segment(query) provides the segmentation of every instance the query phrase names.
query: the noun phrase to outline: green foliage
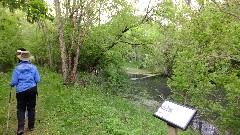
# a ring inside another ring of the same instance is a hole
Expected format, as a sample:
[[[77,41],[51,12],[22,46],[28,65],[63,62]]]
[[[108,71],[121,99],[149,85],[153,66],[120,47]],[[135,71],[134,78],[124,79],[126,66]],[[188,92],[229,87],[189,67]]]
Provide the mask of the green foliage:
[[[80,61],[79,61],[81,70],[90,70],[91,72],[91,68],[96,68],[101,69],[108,68],[108,65],[114,64],[117,67],[122,64],[122,53],[125,51],[116,49],[120,45],[119,43],[127,30],[133,25],[134,21],[134,17],[131,13],[131,8],[127,6],[120,10],[118,10],[118,14],[112,16],[112,21],[111,19],[108,23],[92,27],[89,31],[87,36],[83,37],[84,39],[84,43],[81,50]],[[117,4],[123,4],[124,6],[124,3],[119,3],[116,0]],[[114,5],[111,8],[115,9],[116,7]]]
[[[101,73],[95,81],[86,79],[88,85],[85,89],[77,82],[74,87],[68,88],[62,85],[63,82],[58,75],[51,73],[42,69],[41,71],[44,75],[50,77],[45,79],[41,86],[45,95],[40,99],[44,101],[42,107],[47,111],[43,113],[44,118],[43,127],[45,133],[54,134],[72,134],[76,133],[85,134],[139,134],[143,133],[148,134],[164,134],[164,131],[153,130],[155,121],[148,117],[143,117],[139,115],[139,108],[133,108],[129,113],[125,107],[131,108],[132,104],[122,103],[122,99],[117,96],[113,98],[105,93],[116,94],[123,91],[127,91],[126,84],[126,76],[120,67],[126,63],[136,66],[139,68],[144,68],[170,76],[169,83],[172,88],[174,93],[171,97],[174,101],[195,107],[198,109],[200,115],[209,118],[211,123],[217,126],[223,133],[226,129],[234,133],[239,134],[239,119],[240,81],[239,67],[240,60],[239,56],[240,44],[240,25],[238,16],[239,11],[235,0],[221,3],[217,5],[199,0],[198,3],[203,4],[201,9],[193,11],[187,6],[176,6],[172,1],[166,1],[159,4],[154,10],[154,17],[151,22],[139,25],[141,16],[133,16],[133,8],[122,1],[114,0],[110,6],[106,6],[105,1],[100,1],[104,9],[99,9],[99,11],[111,11],[110,22],[103,24],[91,22],[87,35],[82,37],[84,42],[81,51],[79,61],[79,70]],[[49,62],[47,40],[40,22],[33,24],[26,23],[23,13],[16,10],[14,14],[9,13],[5,8],[0,8],[0,71],[5,71],[13,68],[13,64],[17,62],[14,55],[17,48],[23,47],[30,51],[36,58],[34,62],[43,65]],[[47,9],[45,4],[40,1],[35,0],[33,1],[18,1],[0,1],[12,10],[20,8],[27,12],[28,21],[33,22],[47,18]],[[52,55],[55,71],[61,69],[61,60],[59,52],[58,38],[54,22],[47,22],[50,34],[48,37],[52,46]],[[71,42],[72,24],[65,20],[64,24],[65,38],[68,51],[71,48]],[[3,105],[7,97],[8,86],[6,80],[1,80],[4,91],[0,97]],[[4,115],[0,115],[1,124],[3,123]],[[2,114],[6,111],[6,107],[0,109]],[[1,73],[0,75],[7,78],[10,76]],[[88,77],[81,76],[83,79]],[[97,109],[96,106],[102,106]],[[144,114],[149,112],[140,112]],[[77,41],[76,37],[73,41]],[[139,119],[136,123],[135,119]],[[46,89],[50,91],[44,91]]]
[[[48,40],[51,47],[52,54],[53,68],[57,70],[59,67],[58,63],[60,63],[59,47],[57,43],[56,44],[57,38],[57,33],[55,28],[52,23],[53,22],[47,21],[46,22],[48,29],[48,35],[46,35],[46,29],[43,23],[43,22],[34,23],[34,24],[29,23],[25,22],[25,24],[20,25],[25,28],[24,29],[22,32],[23,37],[24,35],[23,43],[24,41],[24,47],[28,49],[35,58],[33,62],[38,64],[39,65],[44,65],[49,66],[49,51]]]
[[[48,10],[46,7],[47,7],[45,3],[42,1],[36,0],[32,0],[34,1],[29,1],[29,3],[26,3],[25,7],[24,5],[24,9],[27,14],[27,20],[30,22],[36,22],[40,20],[40,18],[46,18]]]
[[[33,62],[35,63],[42,64],[47,64],[49,60],[47,56],[48,56],[48,48],[47,43],[46,36],[44,33],[44,29],[42,29],[41,24],[40,22],[35,24],[29,23],[25,20],[24,16],[25,14],[24,13],[20,11],[12,13],[9,13],[6,8],[2,8],[1,11],[0,16],[1,20],[0,39],[1,41],[0,46],[2,53],[0,54],[1,64],[0,62],[1,68],[1,70],[8,70],[8,69],[13,67],[14,64],[18,62],[18,61],[15,55],[18,48],[22,47],[30,51],[31,53],[35,58]],[[50,37],[50,43],[52,46],[53,40],[53,36],[50,32],[49,39]],[[55,54],[53,55],[55,59],[54,63],[57,63],[58,57],[57,59]],[[50,27],[49,30],[51,31],[53,27]],[[57,53],[54,48],[53,47],[53,51]]]
[[[5,9],[4,8],[0,8],[0,71],[7,71],[13,67],[13,66],[17,61],[16,56],[15,56],[17,48],[21,47],[23,43],[22,41],[21,30],[22,30],[19,26],[21,25],[19,21],[20,20],[20,16],[18,15],[14,16]]]
[[[127,82],[127,78],[128,78],[126,73],[124,72],[122,68],[118,67],[115,66],[117,65],[111,64],[107,66],[106,66],[101,73],[101,77],[103,78],[103,82],[105,83],[104,87],[104,91],[107,93],[113,94],[116,95],[120,95],[126,93],[127,93],[127,91],[126,87],[128,83]]]
[[[6,125],[7,115],[7,110],[9,98],[10,89],[11,90],[9,86],[9,82],[11,77],[11,74],[10,73],[6,73],[0,72],[0,82],[1,86],[0,97],[0,106],[1,104],[0,112],[1,116],[0,114],[0,124],[1,122],[0,130],[1,128],[0,133],[5,133],[4,129],[7,129],[4,126]],[[14,97],[14,94],[12,94],[12,97]],[[13,101],[14,100],[11,100],[11,104]],[[11,92],[14,93],[14,92],[15,91]]]
[[[8,8],[13,12],[18,9],[23,11],[26,12],[27,20],[29,22],[33,23],[38,21],[42,19],[48,19],[52,20],[52,14],[51,16],[48,12],[48,9],[46,3],[42,0],[29,0],[25,1],[7,0],[2,0],[0,1],[3,6]]]
[[[180,33],[176,40],[181,44],[176,44],[178,49],[177,52],[178,55],[174,57],[173,74],[169,80],[169,83],[173,90],[174,94],[172,95],[172,99],[185,104],[196,107],[199,111],[200,115],[208,118],[210,123],[212,123],[218,127],[221,132],[228,131],[235,134],[239,134],[239,122],[236,118],[240,116],[239,109],[239,96],[240,92],[239,88],[239,60],[240,41],[238,37],[239,33],[239,20],[235,18],[235,17],[220,11],[214,6],[210,4],[206,4],[204,8],[199,11],[190,12],[186,10],[188,15],[191,17],[191,21],[181,22],[181,28],[176,31]],[[176,39],[176,36],[171,37]]]
[[[159,32],[157,26],[153,24],[142,24],[135,28],[133,28],[128,32],[127,33],[125,39],[124,37],[122,42],[126,44],[121,44],[121,48],[119,46],[119,51],[122,48],[127,48],[123,54],[123,59],[124,58],[132,63],[140,63],[140,65],[138,65],[138,68],[142,68],[158,72],[163,72],[164,68],[164,62],[163,64],[162,54],[156,41],[156,39],[158,39],[162,36]],[[124,54],[124,53],[128,52],[128,54]]]
[[[30,51],[31,53],[35,58],[32,62],[42,65],[48,64],[49,62],[48,46],[47,41],[48,37],[50,42],[49,42],[52,47],[52,57],[54,65],[54,69],[55,67],[57,71],[58,70],[60,61],[59,50],[57,43],[55,46],[55,42],[57,38],[55,28],[50,21],[45,21],[48,25],[48,30],[49,35],[46,35],[45,32],[46,31],[42,24],[42,22],[34,23],[28,23],[24,16],[26,15],[21,11],[16,10],[13,14],[13,12],[10,13],[6,8],[1,8],[0,19],[1,23],[0,24],[0,53],[1,51],[0,58],[0,71],[6,71],[12,68],[18,61],[15,54],[16,54],[16,50],[21,47],[22,47]]]

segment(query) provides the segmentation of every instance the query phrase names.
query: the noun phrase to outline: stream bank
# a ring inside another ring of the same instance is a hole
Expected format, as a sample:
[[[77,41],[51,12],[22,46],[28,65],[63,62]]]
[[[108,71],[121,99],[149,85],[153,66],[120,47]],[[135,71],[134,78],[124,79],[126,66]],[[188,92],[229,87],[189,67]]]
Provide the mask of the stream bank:
[[[131,85],[133,88],[131,93],[135,95],[134,100],[143,105],[147,107],[155,110],[159,107],[161,102],[162,102],[169,97],[172,93],[170,88],[168,87],[167,82],[167,78],[161,76],[157,74],[152,73],[148,71],[135,69],[126,69],[127,73],[130,74],[130,78],[129,78]],[[211,124],[204,120],[194,119],[190,125],[190,129],[191,128],[202,135],[219,135],[218,129]],[[230,135],[227,133],[225,133],[225,135]]]

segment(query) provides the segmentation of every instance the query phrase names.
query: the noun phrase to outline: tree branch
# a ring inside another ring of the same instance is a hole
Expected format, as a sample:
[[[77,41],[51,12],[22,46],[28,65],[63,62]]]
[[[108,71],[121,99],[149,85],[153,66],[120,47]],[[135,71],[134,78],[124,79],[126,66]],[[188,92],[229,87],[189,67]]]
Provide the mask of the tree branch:
[[[148,4],[147,10],[145,15],[141,22],[142,23],[146,22],[150,20],[150,16],[149,18],[148,15],[153,9],[152,7],[150,10],[150,6],[151,0],[150,0]],[[152,16],[152,15],[151,14],[151,16]]]
[[[93,64],[92,67],[94,67],[98,65],[99,63],[100,58],[104,55],[102,54],[114,47],[119,41],[119,40],[123,35],[125,33],[132,28],[136,27],[144,23],[149,21],[152,15],[149,17],[149,13],[154,9],[152,7],[150,10],[150,4],[151,0],[150,0],[148,4],[147,10],[146,13],[140,22],[132,25],[133,26],[128,27],[126,26],[116,38],[115,41],[113,41],[111,45],[108,46],[106,50],[101,52],[99,56],[95,59]]]
[[[240,20],[240,16],[234,13],[227,11],[220,7],[218,3],[217,4],[216,0],[211,0],[219,9],[221,11],[235,17],[239,20]]]
[[[131,45],[135,46],[142,45],[147,45],[143,43],[133,43],[125,41],[121,41],[123,40],[119,41],[119,42]],[[154,44],[152,43],[147,43],[150,44]]]

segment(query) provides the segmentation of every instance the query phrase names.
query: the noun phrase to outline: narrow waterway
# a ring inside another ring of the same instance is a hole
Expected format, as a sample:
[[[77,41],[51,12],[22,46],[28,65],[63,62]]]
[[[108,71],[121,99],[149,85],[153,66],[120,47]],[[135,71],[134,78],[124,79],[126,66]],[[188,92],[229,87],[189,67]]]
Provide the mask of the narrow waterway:
[[[135,91],[134,93],[138,95],[145,94],[151,99],[156,101],[161,102],[169,96],[171,95],[171,91],[169,87],[167,85],[167,78],[164,78],[159,76],[155,76],[147,77],[147,75],[141,75],[133,74],[130,79],[131,81],[132,86],[134,87]],[[132,79],[133,78],[135,79]]]
[[[167,82],[167,78],[159,76],[159,75],[150,76],[146,74],[136,74],[132,73],[129,79],[132,87],[132,93],[139,96],[145,96],[142,98],[146,98],[151,102],[155,102],[155,104],[151,104],[150,102],[150,105],[156,106],[156,102],[160,104],[162,101],[169,97],[172,93],[170,88],[168,87]],[[218,131],[217,130],[214,126],[203,120],[195,119],[194,119],[190,126],[193,129],[197,132],[201,133],[201,135],[219,135]]]

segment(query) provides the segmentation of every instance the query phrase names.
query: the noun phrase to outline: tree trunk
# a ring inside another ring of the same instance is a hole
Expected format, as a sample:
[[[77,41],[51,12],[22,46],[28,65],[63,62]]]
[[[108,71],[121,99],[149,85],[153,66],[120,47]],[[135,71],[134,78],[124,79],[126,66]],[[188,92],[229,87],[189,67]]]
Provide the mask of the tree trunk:
[[[45,21],[43,22],[44,24],[44,32],[46,37],[48,48],[49,62],[49,67],[51,68],[53,64],[52,59],[52,48],[49,37],[49,32],[48,27]]]
[[[74,59],[73,61],[74,55],[75,41],[75,36],[76,38],[75,34],[76,36],[76,18],[78,14],[76,13],[78,12],[75,12],[72,17],[72,27],[73,31],[72,32],[72,36],[71,41],[72,39],[71,46],[71,47],[68,54],[69,54],[68,59],[68,66],[69,72],[70,72],[73,66],[73,63]]]
[[[79,36],[77,50],[76,51],[76,55],[74,59],[73,71],[72,69],[71,72],[72,70],[71,75],[71,83],[77,82],[76,81],[77,69],[79,61],[80,51],[83,43],[83,39],[82,41],[81,36]]]
[[[58,33],[59,37],[61,54],[62,64],[62,73],[66,84],[74,84],[77,80],[77,72],[80,54],[80,51],[83,44],[83,37],[86,33],[88,29],[90,17],[93,16],[93,9],[95,2],[94,0],[93,0],[89,2],[80,0],[76,9],[72,8],[75,10],[69,10],[70,6],[68,5],[66,10],[71,12],[66,12],[70,14],[69,16],[67,13],[66,17],[68,15],[70,20],[68,21],[72,23],[72,31],[71,46],[68,52],[67,51],[64,39],[63,27],[61,14],[60,1],[58,0],[54,0],[55,4],[56,16],[58,24]],[[76,37],[78,37],[77,42],[77,46],[75,45]],[[74,8],[77,5],[73,5]],[[69,0],[67,2],[69,5]]]
[[[191,0],[186,0],[186,4],[189,6],[191,6]]]
[[[68,69],[67,71],[68,67],[67,63],[66,48],[64,38],[62,22],[61,11],[60,4],[59,0],[54,0],[56,15],[58,28],[58,32],[60,44],[61,57],[62,63],[62,74],[65,82],[67,81],[68,75]]]
[[[69,76],[69,80],[70,78],[69,83],[71,84],[75,83],[77,80],[77,72],[79,60],[81,49],[82,46],[84,41],[83,40],[83,36],[87,33],[90,19],[91,15],[92,11],[91,13],[91,8],[87,10],[85,8],[85,12],[82,12],[83,10],[84,9],[80,9],[80,14],[78,9],[78,12],[76,12],[76,16],[81,16],[78,19],[78,29],[77,28],[78,34],[78,42],[75,54],[73,66],[69,71],[70,75]],[[83,24],[81,28],[79,24],[81,23],[82,20],[83,22]],[[94,3],[94,1],[91,1],[89,4],[93,5]],[[73,34],[76,29],[74,27],[73,32]],[[75,23],[75,20],[76,19],[73,19],[74,22],[72,23]],[[80,3],[81,4],[83,4],[81,0]],[[83,7],[83,5],[80,5],[80,7]],[[72,55],[71,58],[73,59]],[[73,17],[74,18],[74,15]]]

